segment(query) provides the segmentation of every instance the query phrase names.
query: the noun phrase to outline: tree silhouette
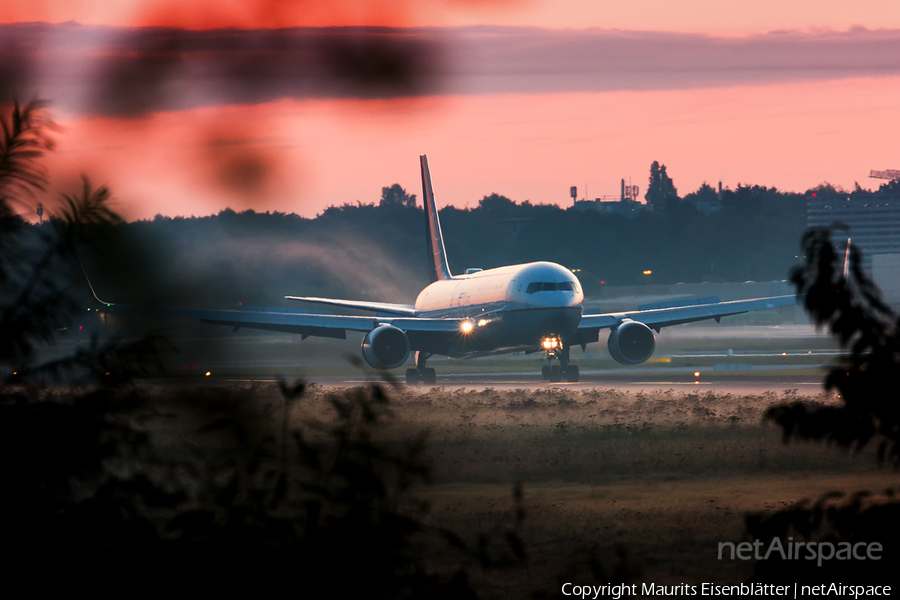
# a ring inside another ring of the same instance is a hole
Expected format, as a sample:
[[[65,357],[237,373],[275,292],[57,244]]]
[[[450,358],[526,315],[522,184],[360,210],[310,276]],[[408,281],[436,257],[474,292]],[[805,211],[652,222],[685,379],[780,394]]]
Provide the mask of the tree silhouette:
[[[846,193],[840,185],[836,186],[826,181],[825,181],[807,190],[806,194],[811,194],[832,195]]]
[[[900,193],[900,180],[894,179],[879,185],[878,192],[886,194],[896,194]]]
[[[485,211],[500,214],[505,214],[515,210],[516,206],[515,202],[507,197],[496,193],[493,193],[485,196],[479,201],[478,208]]]
[[[704,181],[698,189],[685,195],[684,201],[703,202],[708,202],[717,201],[719,197],[716,189]]]
[[[650,174],[648,187],[644,197],[653,210],[665,210],[667,206],[678,200],[677,191],[672,180],[667,174],[665,165],[660,165],[657,161],[653,161],[650,168]]]
[[[382,188],[382,195],[379,203],[379,207],[401,207],[416,208],[416,195],[407,193],[400,185],[395,183],[391,186]]]

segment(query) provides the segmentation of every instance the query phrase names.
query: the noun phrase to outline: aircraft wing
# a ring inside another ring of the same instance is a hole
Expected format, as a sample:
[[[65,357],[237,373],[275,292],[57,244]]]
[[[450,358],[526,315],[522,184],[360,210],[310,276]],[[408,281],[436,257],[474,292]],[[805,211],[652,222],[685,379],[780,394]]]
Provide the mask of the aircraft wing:
[[[413,317],[419,313],[414,306],[410,305],[349,300],[312,297],[285,296],[285,299],[343,307],[388,314]]]
[[[149,307],[105,303],[100,312],[121,315],[141,315],[198,320],[204,323],[232,326],[235,330],[245,328],[300,334],[304,338],[311,336],[346,339],[346,330],[368,332],[383,324],[391,324],[403,330],[425,333],[450,333],[459,331],[461,319],[447,318],[383,317],[318,314],[275,307],[247,307],[241,310],[231,310]]]
[[[702,304],[601,314],[587,314],[582,316],[578,331],[595,329],[612,328],[617,326],[627,319],[643,323],[649,327],[658,331],[663,327],[710,319],[718,320],[723,317],[758,310],[777,308],[797,304],[797,297],[793,295]]]

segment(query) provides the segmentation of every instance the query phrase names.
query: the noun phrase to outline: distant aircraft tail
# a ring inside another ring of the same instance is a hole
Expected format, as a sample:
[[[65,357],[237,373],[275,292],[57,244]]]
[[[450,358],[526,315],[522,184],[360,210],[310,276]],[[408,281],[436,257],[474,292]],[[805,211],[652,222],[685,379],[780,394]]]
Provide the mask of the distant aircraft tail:
[[[430,174],[426,156],[421,154],[420,160],[423,191],[423,197],[425,212],[426,240],[428,256],[428,269],[430,282],[452,279],[446,256],[445,246],[443,241],[440,223],[434,197]]]
[[[844,279],[847,279],[849,272],[849,264],[850,250],[851,240],[848,236],[847,243],[844,260],[843,269],[843,275]]]

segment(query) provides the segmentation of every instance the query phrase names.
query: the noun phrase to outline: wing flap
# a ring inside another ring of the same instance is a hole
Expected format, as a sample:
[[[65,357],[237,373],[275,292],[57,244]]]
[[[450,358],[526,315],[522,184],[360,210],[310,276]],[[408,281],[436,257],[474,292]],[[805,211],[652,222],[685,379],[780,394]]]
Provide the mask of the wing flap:
[[[419,313],[413,305],[409,305],[375,302],[309,297],[285,296],[286,299],[291,300],[349,308],[394,315],[414,317]]]
[[[241,322],[237,323],[232,321],[212,319],[201,319],[200,322],[208,324],[234,326],[235,330],[244,328],[271,331],[295,334],[301,335],[303,340],[310,336],[317,337],[322,337],[338,339],[347,339],[346,330],[342,328],[332,328],[313,326],[303,326],[271,323]]]
[[[143,315],[160,317],[193,319],[208,323],[290,332],[299,332],[297,328],[306,328],[326,330],[344,330],[369,331],[377,326],[379,321],[372,317],[362,316],[328,315],[323,314],[280,312],[276,309],[263,311],[202,309],[159,307],[135,306],[113,304],[100,309],[103,312],[120,315]]]

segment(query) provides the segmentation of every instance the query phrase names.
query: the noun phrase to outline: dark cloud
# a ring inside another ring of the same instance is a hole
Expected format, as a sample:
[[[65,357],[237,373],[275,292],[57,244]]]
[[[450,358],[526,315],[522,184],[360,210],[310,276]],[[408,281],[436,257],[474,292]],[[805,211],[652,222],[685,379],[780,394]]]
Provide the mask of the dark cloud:
[[[174,99],[168,98],[169,84],[179,77],[186,66],[187,48],[190,38],[189,32],[176,30],[137,30],[120,48],[113,47],[99,61],[98,75],[94,83],[89,102],[93,111],[109,114],[131,114],[147,112],[156,108],[174,104]]]
[[[739,38],[717,38],[704,35],[600,30],[550,30],[512,27],[400,28],[355,27],[193,31],[162,28],[117,28],[59,24],[0,25],[0,75],[5,75],[5,87],[33,86],[62,106],[78,112],[132,115],[150,111],[222,104],[257,103],[283,98],[336,97],[400,97],[446,93],[484,93],[667,89],[726,86],[796,80],[825,79],[900,74],[900,30],[801,33],[782,32]]]
[[[15,74],[10,80],[40,87],[42,94],[67,109],[89,113],[135,115],[152,111],[222,104],[257,103],[283,98],[332,97],[390,98],[433,93],[442,52],[442,36],[403,29],[359,27],[192,31],[167,28],[128,28],[32,23],[0,26],[0,74]]]
[[[34,40],[6,37],[1,26],[0,29],[0,105],[8,104],[15,100],[26,100],[34,93],[35,81],[35,62],[36,56]]]

